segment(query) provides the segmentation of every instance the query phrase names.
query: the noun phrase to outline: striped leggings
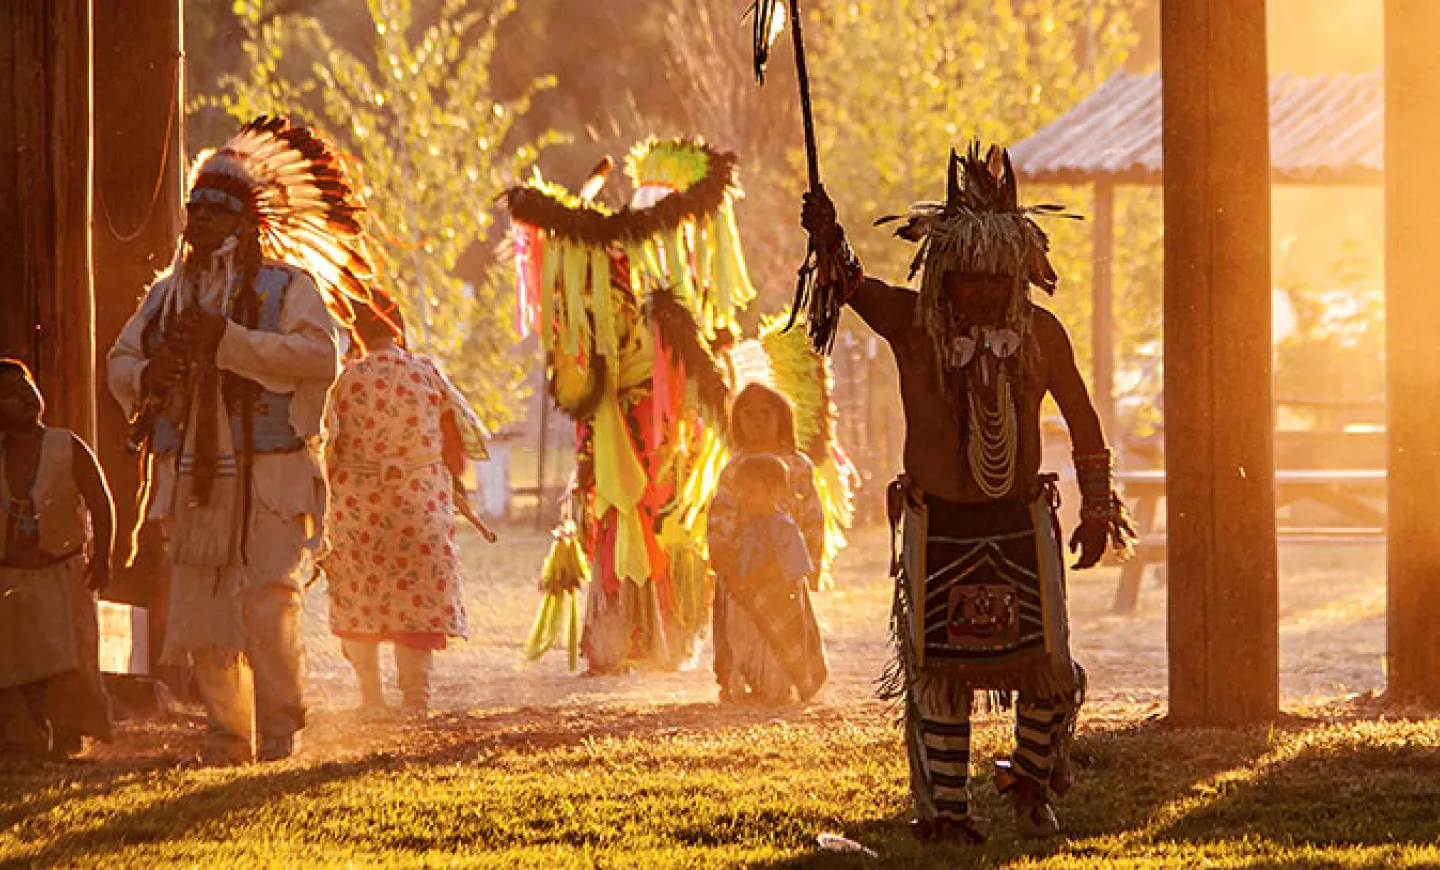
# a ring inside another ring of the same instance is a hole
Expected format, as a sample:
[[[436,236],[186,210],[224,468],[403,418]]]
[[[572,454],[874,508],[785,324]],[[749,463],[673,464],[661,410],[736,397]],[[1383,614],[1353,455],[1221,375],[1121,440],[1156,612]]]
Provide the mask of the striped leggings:
[[[912,690],[907,696],[905,730],[910,769],[911,789],[920,818],[930,820],[941,816],[960,820],[969,816],[969,767],[972,696],[967,692],[956,698],[942,700],[926,699],[926,693]],[[1021,694],[1016,704],[1016,747],[1011,759],[1015,773],[1044,787],[1048,785],[1055,758],[1055,750],[1075,701],[1069,697],[1037,699]]]

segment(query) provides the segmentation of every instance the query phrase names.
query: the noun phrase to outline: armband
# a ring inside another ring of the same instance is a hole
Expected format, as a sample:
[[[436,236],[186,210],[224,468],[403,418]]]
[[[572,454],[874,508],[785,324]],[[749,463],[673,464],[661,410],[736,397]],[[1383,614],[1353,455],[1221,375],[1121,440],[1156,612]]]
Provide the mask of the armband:
[[[1125,557],[1133,552],[1136,536],[1132,519],[1126,507],[1114,489],[1110,450],[1104,449],[1096,451],[1072,454],[1081,496],[1080,518],[1082,523],[1104,523],[1111,546]]]

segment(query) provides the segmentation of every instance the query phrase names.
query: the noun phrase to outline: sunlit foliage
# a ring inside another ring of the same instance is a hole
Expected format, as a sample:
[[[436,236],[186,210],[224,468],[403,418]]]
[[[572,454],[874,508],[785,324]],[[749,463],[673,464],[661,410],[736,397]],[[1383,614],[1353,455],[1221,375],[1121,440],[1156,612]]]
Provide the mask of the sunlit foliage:
[[[1060,116],[1120,69],[1137,40],[1133,22],[1138,0],[861,0],[807,4],[812,76],[822,176],[828,192],[835,199],[868,272],[896,283],[905,281],[913,248],[868,225],[877,217],[902,212],[912,201],[943,198],[946,154],[973,138],[1012,146]],[[1143,188],[1117,190],[1115,274],[1118,367],[1123,373],[1141,346],[1160,338],[1161,240],[1160,192]],[[1091,222],[1047,221],[1062,281],[1055,298],[1042,300],[1067,322],[1083,366],[1090,361]],[[1030,202],[1060,202],[1089,217],[1094,209],[1089,188],[1027,188],[1021,194]],[[791,177],[803,185],[803,167],[797,155]]]
[[[942,198],[946,155],[972,138],[1012,145],[1062,114],[1118,69],[1134,42],[1128,12],[1134,0],[998,0],[982,3],[953,0],[866,0],[862,2],[820,4],[813,6],[812,71],[822,171],[828,188],[854,223],[898,211],[914,200]],[[854,232],[865,261],[903,279],[908,261],[905,245],[892,244],[879,233]]]
[[[515,408],[524,361],[516,356],[512,290],[506,274],[492,274],[477,286],[463,283],[454,271],[461,256],[473,243],[496,244],[494,197],[528,170],[544,147],[558,138],[550,131],[528,141],[511,133],[537,91],[553,86],[553,79],[539,78],[515,100],[494,99],[490,66],[498,25],[516,6],[507,0],[482,13],[463,0],[448,0],[433,21],[423,20],[411,0],[367,0],[365,5],[373,30],[373,52],[359,53],[338,43],[314,18],[266,15],[266,0],[235,0],[234,9],[244,28],[245,67],[220,80],[221,93],[213,100],[238,120],[264,113],[288,112],[320,126],[353,156],[376,220],[374,227],[384,252],[383,279],[402,301],[413,346],[438,358],[489,425],[508,421]],[[307,69],[296,57],[314,59]]]

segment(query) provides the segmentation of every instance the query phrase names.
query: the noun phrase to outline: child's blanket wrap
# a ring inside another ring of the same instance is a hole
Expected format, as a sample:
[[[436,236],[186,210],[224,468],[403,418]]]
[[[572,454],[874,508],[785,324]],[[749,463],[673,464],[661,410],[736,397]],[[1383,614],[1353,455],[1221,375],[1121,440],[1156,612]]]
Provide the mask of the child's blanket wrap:
[[[941,695],[933,700],[943,705],[977,690],[1003,695],[1016,690],[1034,698],[1054,697],[1076,691],[1076,671],[1071,661],[1063,559],[1056,510],[1059,502],[1054,475],[1041,476],[1036,497],[969,504],[948,502],[927,494],[904,475],[890,485],[888,496],[893,539],[898,527],[900,551],[891,561],[896,588],[891,626],[898,656],[882,681],[881,696],[898,700],[911,691]]]
[[[728,640],[741,670],[753,685],[765,683],[754,671],[763,671],[767,662],[775,661],[803,700],[808,700],[820,690],[829,675],[823,645],[804,581],[815,571],[799,528],[787,514],[778,513],[748,521],[741,530],[739,570],[718,578],[723,592],[744,612],[763,642],[758,645],[753,635],[735,625],[730,627]]]

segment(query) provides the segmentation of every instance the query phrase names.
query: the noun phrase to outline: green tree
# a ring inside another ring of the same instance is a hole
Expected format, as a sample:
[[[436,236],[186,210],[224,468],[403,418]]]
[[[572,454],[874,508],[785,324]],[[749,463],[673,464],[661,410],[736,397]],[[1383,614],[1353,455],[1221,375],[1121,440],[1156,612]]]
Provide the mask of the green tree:
[[[823,181],[848,223],[851,237],[869,272],[896,282],[904,281],[914,249],[868,224],[882,215],[901,213],[912,201],[943,198],[947,154],[972,139],[1013,145],[1061,115],[1119,69],[1137,40],[1131,17],[1143,0],[857,0],[815,5],[808,17],[817,135]],[[1116,205],[1116,287],[1121,356],[1159,337],[1160,200],[1156,191],[1119,190]],[[1042,300],[1070,325],[1082,364],[1088,363],[1091,268],[1090,224],[1051,219],[1043,224],[1050,235],[1062,286],[1053,299]],[[1061,202],[1085,215],[1093,208],[1089,188],[1031,188],[1021,191],[1027,202]],[[797,197],[805,177],[797,155],[791,176]]]
[[[477,286],[463,283],[455,274],[456,261],[473,244],[493,244],[494,197],[522,176],[557,135],[547,130],[532,138],[512,134],[536,93],[553,85],[552,78],[537,78],[513,100],[495,99],[489,69],[499,25],[515,8],[514,0],[496,3],[483,13],[464,0],[446,0],[432,20],[420,21],[412,0],[366,0],[373,33],[373,51],[361,52],[340,44],[313,18],[268,15],[265,0],[236,0],[234,10],[244,33],[244,72],[220,78],[221,94],[208,100],[239,120],[283,110],[314,123],[335,137],[353,157],[384,254],[381,275],[403,304],[413,345],[438,358],[490,426],[508,421],[515,411],[526,361],[514,354],[513,284],[499,267]]]
[[[1282,247],[1275,278],[1276,288],[1284,293],[1289,306],[1288,330],[1278,338],[1275,348],[1275,392],[1282,415],[1282,428],[1310,428],[1339,430],[1352,423],[1379,424],[1385,393],[1384,343],[1385,313],[1380,277],[1384,264],[1356,238],[1343,241],[1336,257],[1321,274],[1328,283],[1316,287],[1286,245]]]
[[[821,165],[828,189],[853,222],[896,212],[916,200],[942,198],[946,155],[976,136],[984,142],[1016,143],[1066,111],[1119,68],[1134,40],[1127,13],[1134,0],[862,0],[821,5],[810,16],[815,24],[813,74]],[[856,232],[856,242],[867,262],[902,278],[909,259],[904,247],[891,244],[878,232]]]

